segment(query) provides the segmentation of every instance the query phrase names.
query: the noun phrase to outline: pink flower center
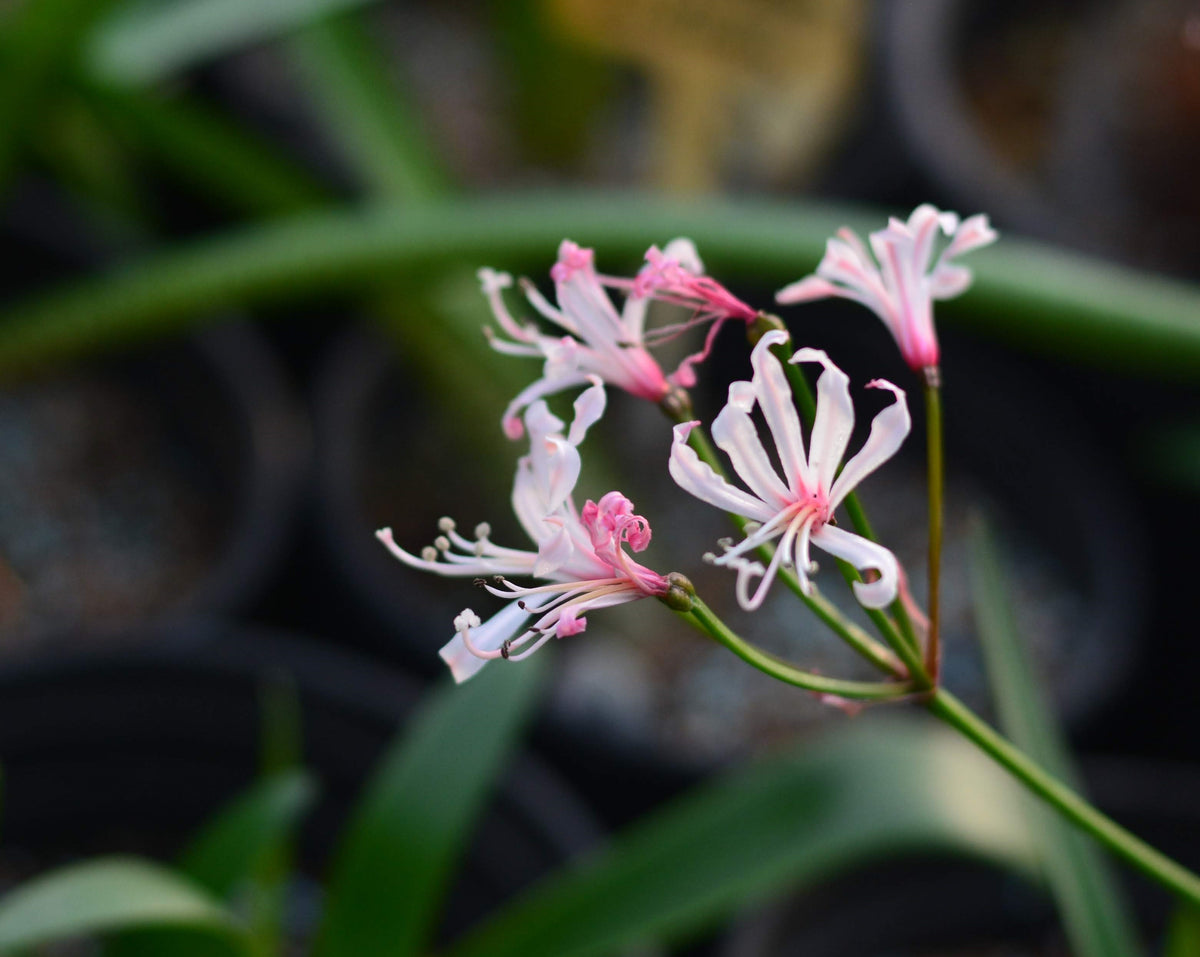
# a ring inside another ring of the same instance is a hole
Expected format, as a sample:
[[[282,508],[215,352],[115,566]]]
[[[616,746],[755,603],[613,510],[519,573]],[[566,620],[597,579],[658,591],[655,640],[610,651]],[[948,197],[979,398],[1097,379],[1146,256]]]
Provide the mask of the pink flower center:
[[[644,517],[634,513],[632,502],[620,492],[612,491],[603,496],[599,503],[588,500],[581,511],[581,519],[589,534],[596,556],[648,594],[665,594],[669,586],[664,577],[632,560],[621,548],[625,543],[636,553],[643,551],[649,544],[652,534],[648,521]]]
[[[558,284],[569,280],[579,271],[591,268],[593,263],[593,250],[581,247],[571,241],[563,241],[559,251],[559,259],[550,271],[551,278]]]

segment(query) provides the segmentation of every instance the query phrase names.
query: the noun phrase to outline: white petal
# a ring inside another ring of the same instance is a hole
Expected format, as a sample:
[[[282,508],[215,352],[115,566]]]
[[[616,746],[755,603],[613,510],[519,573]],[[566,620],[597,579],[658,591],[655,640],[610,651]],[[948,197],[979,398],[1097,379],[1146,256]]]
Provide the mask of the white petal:
[[[572,540],[570,526],[556,515],[543,520],[543,532],[539,541],[538,558],[533,570],[533,576],[540,578],[548,578],[570,560],[576,550]]]
[[[525,622],[530,616],[530,612],[520,608],[516,602],[511,602],[481,625],[471,629],[471,643],[481,651],[497,652],[506,640],[518,634]],[[477,657],[468,650],[462,636],[459,632],[439,650],[439,655],[449,667],[456,683],[461,683],[472,677],[487,663],[488,659]]]
[[[963,221],[947,248],[942,252],[941,260],[947,260],[953,258],[996,241],[998,234],[991,226],[987,214],[976,214]]]
[[[750,383],[736,382],[731,384],[729,401],[713,422],[711,429],[713,439],[729,458],[736,473],[757,497],[777,509],[785,508],[793,499],[788,488],[779,478],[760,440],[757,428],[744,404],[744,390],[736,387],[749,387]]]
[[[830,509],[836,509],[850,492],[873,471],[895,454],[910,431],[911,421],[904,392],[886,380],[876,380],[868,384],[868,388],[882,388],[892,391],[896,398],[894,403],[875,415],[868,438],[857,454],[849,460],[835,481],[830,493]]]
[[[777,449],[789,488],[796,494],[802,494],[801,486],[807,487],[810,483],[810,476],[797,412],[794,405],[793,396],[784,371],[779,362],[769,351],[772,345],[785,344],[790,340],[788,334],[780,330],[774,330],[763,335],[752,351],[751,358],[754,375],[755,394]]]
[[[765,523],[773,516],[774,512],[769,506],[745,492],[731,485],[713,471],[709,465],[701,461],[696,453],[687,443],[687,437],[691,430],[699,422],[691,422],[674,426],[674,437],[669,462],[669,470],[672,477],[680,487],[694,496],[720,509]]]
[[[583,440],[589,428],[602,417],[606,407],[606,393],[601,379],[594,375],[588,377],[592,385],[575,400],[573,408],[575,413],[567,440],[573,445],[578,446]]]
[[[815,275],[811,275],[788,285],[776,293],[775,297],[777,304],[791,304],[815,300],[832,296],[841,296],[846,295],[842,289],[822,277]]]
[[[584,374],[577,372],[557,377],[543,376],[521,391],[509,404],[501,418],[505,433],[511,439],[520,439],[525,431],[519,417],[523,409],[545,396],[586,383],[588,379]]]
[[[689,238],[679,237],[670,241],[662,251],[664,257],[675,260],[686,270],[697,276],[704,275],[704,266],[695,245]]]
[[[898,562],[889,550],[865,538],[832,525],[827,524],[812,535],[812,542],[831,554],[848,562],[861,571],[874,568],[881,576],[872,583],[858,582],[852,584],[857,599],[864,607],[876,609],[887,607],[897,596],[899,576]]]
[[[818,362],[824,367],[817,381],[816,412],[809,443],[808,462],[810,475],[816,478],[819,491],[827,496],[845,452],[854,426],[854,408],[850,397],[848,376],[830,360],[824,351],[812,348],[802,348],[793,355],[791,363]]]

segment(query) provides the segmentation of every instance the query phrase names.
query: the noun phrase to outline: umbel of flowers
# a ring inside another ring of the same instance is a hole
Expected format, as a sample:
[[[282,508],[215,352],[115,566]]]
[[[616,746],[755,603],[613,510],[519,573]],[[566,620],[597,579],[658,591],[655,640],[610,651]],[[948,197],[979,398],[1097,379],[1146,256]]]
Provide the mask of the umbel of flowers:
[[[893,552],[875,540],[854,488],[894,456],[911,428],[906,392],[890,382],[875,380],[865,386],[886,392],[887,404],[874,415],[866,441],[849,454],[856,415],[849,379],[823,351],[795,343],[780,319],[749,306],[705,274],[695,247],[683,238],[648,250],[644,267],[630,278],[597,273],[594,252],[565,239],[553,268],[554,303],[527,280],[520,282],[535,318],[516,319],[503,295],[514,283],[508,274],[484,268],[478,276],[500,331],[489,333],[496,352],[541,360],[541,375],[511,401],[500,418],[511,439],[527,439],[529,451],[518,460],[511,503],[532,547],[518,548],[494,544],[487,523],[464,536],[450,518],[441,519],[433,544],[411,554],[383,528],[377,536],[403,564],[439,575],[465,577],[505,604],[485,618],[468,607],[459,612],[441,654],[457,681],[466,681],[490,661],[524,659],[553,640],[584,635],[593,611],[654,597],[758,670],[835,703],[913,699],[974,743],[1078,827],[1191,904],[1200,907],[1200,879],[1103,815],[977,717],[940,684],[938,609],[942,492],[940,353],[933,317],[934,302],[966,292],[973,276],[958,258],[996,239],[985,216],[959,217],[927,205],[869,235],[869,247],[846,228],[830,239],[816,272],[778,291],[778,303],[795,304],[831,296],[853,299],[878,314],[924,391],[929,495],[928,603],[922,613]],[[582,443],[604,414],[608,386],[656,404],[676,423],[661,463],[683,491],[728,513],[743,537],[722,541],[721,552],[696,557],[733,571],[736,599],[747,611],[759,608],[776,580],[782,581],[837,635],[883,674],[879,682],[845,680],[806,671],[739,636],[710,610],[683,573],[664,574],[638,559],[651,545],[651,524],[619,490],[577,503]],[[744,324],[751,347],[751,379],[729,383],[727,402],[708,427],[692,417],[686,391],[714,347],[717,330],[732,320]],[[834,556],[879,637],[868,634],[818,592],[814,547]],[[668,373],[653,355],[657,344],[707,326],[699,347]],[[579,389],[570,427],[549,411],[547,396]],[[673,307],[675,319],[664,323],[655,302]],[[818,367],[814,392],[803,367]]]
[[[574,492],[581,470],[580,445],[606,409],[606,386],[660,405],[677,421],[664,465],[681,490],[730,514],[744,532],[741,540],[697,558],[731,570],[737,599],[748,611],[760,607],[777,577],[786,578],[803,601],[817,601],[812,550],[821,549],[845,563],[857,601],[889,623],[891,651],[857,641],[860,650],[887,669],[898,696],[916,676],[936,680],[936,655],[916,646],[936,641],[936,614],[925,620],[904,588],[905,575],[888,547],[839,523],[838,514],[860,482],[894,456],[911,426],[905,392],[883,379],[866,384],[889,394],[892,402],[874,416],[866,443],[847,457],[856,416],[848,378],[822,350],[795,346],[779,320],[753,308],[706,274],[693,242],[681,238],[647,251],[644,265],[633,277],[598,273],[594,251],[564,239],[552,268],[553,302],[526,278],[519,283],[533,315],[522,319],[511,312],[505,294],[515,283],[509,274],[484,267],[478,275],[497,327],[487,333],[497,353],[541,360],[541,375],[514,397],[500,417],[506,435],[529,442],[517,465],[511,504],[533,547],[525,549],[496,545],[486,524],[466,538],[449,517],[441,520],[435,542],[416,555],[397,544],[387,528],[377,536],[404,564],[436,574],[469,578],[506,604],[488,617],[464,607],[441,654],[457,681],[467,680],[491,659],[521,660],[554,639],[580,635],[594,610],[653,596],[687,612],[702,605],[683,574],[665,575],[635,560],[651,542],[651,524],[619,490],[577,504]],[[966,220],[922,205],[905,223],[895,220],[869,238],[875,256],[847,229],[831,240],[817,273],[780,291],[781,303],[838,295],[858,300],[880,315],[914,369],[931,370],[939,360],[931,302],[966,290],[971,274],[953,259],[995,238],[982,215]],[[731,320],[742,323],[753,342],[751,379],[729,384],[727,402],[706,431],[677,394],[693,385],[721,327]],[[694,333],[699,345],[668,373],[656,360],[655,346]],[[547,396],[580,389],[570,428],[549,411]],[[819,367],[813,397],[801,367]],[[796,390],[808,399],[809,416],[798,411]],[[732,477],[709,442],[708,434],[734,473]],[[944,232],[949,242],[937,253],[937,239]],[[755,424],[756,412],[767,426],[763,434]]]

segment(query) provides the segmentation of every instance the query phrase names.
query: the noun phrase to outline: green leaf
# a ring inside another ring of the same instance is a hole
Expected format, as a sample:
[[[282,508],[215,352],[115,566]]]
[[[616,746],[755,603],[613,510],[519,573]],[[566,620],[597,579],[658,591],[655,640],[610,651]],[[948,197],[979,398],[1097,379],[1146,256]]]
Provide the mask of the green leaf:
[[[352,15],[320,22],[297,36],[291,47],[303,76],[307,78],[308,92],[323,121],[369,193],[398,201],[425,201],[447,192],[448,182],[432,150],[417,110],[407,101],[385,68],[384,56]]]
[[[98,27],[86,52],[85,67],[97,81],[115,84],[143,84],[166,78],[177,72],[253,44],[275,39],[331,14],[363,5],[370,0],[175,0],[169,3],[143,1],[121,6]]]
[[[1027,657],[1012,614],[1010,593],[997,545],[982,518],[976,522],[971,534],[971,569],[976,621],[1002,726],[1017,745],[1042,766],[1069,784],[1078,785],[1076,775],[1066,744],[1048,706],[1039,679]],[[1108,862],[1095,844],[1031,795],[1026,797],[1028,813],[1039,835],[1050,884],[1074,951],[1080,957],[1119,957],[1142,952],[1126,902],[1122,898]]]
[[[11,373],[37,362],[140,336],[165,333],[225,307],[307,296],[315,291],[370,288],[379,282],[422,285],[437,271],[466,264],[544,273],[564,235],[601,250],[606,263],[633,265],[651,243],[686,234],[696,241],[711,271],[726,281],[753,277],[775,285],[812,270],[837,226],[873,229],[884,216],[830,206],[726,201],[692,205],[635,195],[578,193],[513,195],[423,204],[400,209],[340,210],[262,224],[157,254],[89,281],[11,305],[0,314],[0,371]],[[1200,371],[1200,292],[1190,285],[1008,238],[1001,253],[990,247],[973,256],[976,285],[968,294],[940,305],[939,319],[989,330],[1011,341],[1115,365],[1195,378]]]
[[[315,953],[320,957],[403,957],[421,952],[433,928],[448,881],[471,835],[471,828],[530,711],[540,682],[541,662],[536,658],[514,665],[492,664],[461,687],[444,687],[427,702],[385,758],[354,815],[338,853],[328,891],[325,917]]]
[[[757,766],[701,789],[631,827],[606,850],[551,877],[450,949],[451,957],[583,957],[606,954],[652,939],[666,943],[693,935],[741,907],[794,885],[819,883],[861,864],[908,852],[968,854],[1032,875],[1037,857],[1016,785],[983,755],[953,734],[927,724],[895,724],[865,719],[796,756]]]
[[[111,0],[27,0],[4,11],[0,26],[0,51],[3,55],[3,68],[0,72],[0,191],[5,187],[14,171],[19,152],[33,125],[40,120],[46,104],[70,71],[78,51],[97,19],[111,4]]]
[[[316,786],[310,774],[300,771],[281,772],[264,779],[234,801],[213,819],[182,856],[179,866],[182,872],[220,898],[227,898],[244,882],[252,878],[259,867],[291,836],[316,797]]]
[[[246,937],[227,911],[203,891],[169,871],[149,862],[131,858],[104,858],[65,867],[25,883],[0,899],[0,953],[10,953],[70,938],[141,926],[172,926],[195,933],[211,935],[227,954],[247,954]]]
[[[84,86],[82,94],[104,122],[119,135],[128,149],[149,157],[186,182],[239,212],[268,216],[297,212],[327,202],[328,191],[302,166],[264,140],[229,117],[205,105],[200,99],[179,92],[169,98],[136,90],[110,89],[93,84]]]
[[[1163,957],[1200,957],[1200,913],[1193,907],[1181,904],[1177,906],[1167,930],[1163,953]]]

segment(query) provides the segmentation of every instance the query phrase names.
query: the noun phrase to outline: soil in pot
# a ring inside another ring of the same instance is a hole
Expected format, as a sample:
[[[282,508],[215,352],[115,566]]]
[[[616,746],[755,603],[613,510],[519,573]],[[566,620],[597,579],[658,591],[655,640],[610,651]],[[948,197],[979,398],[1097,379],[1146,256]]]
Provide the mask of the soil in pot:
[[[167,344],[118,359],[90,362],[6,386],[0,393],[0,612],[0,650],[10,650],[56,630],[111,632],[137,622],[186,611],[226,609],[245,603],[260,584],[283,541],[303,450],[303,431],[271,355],[258,335],[247,326],[229,323],[185,342]]]

